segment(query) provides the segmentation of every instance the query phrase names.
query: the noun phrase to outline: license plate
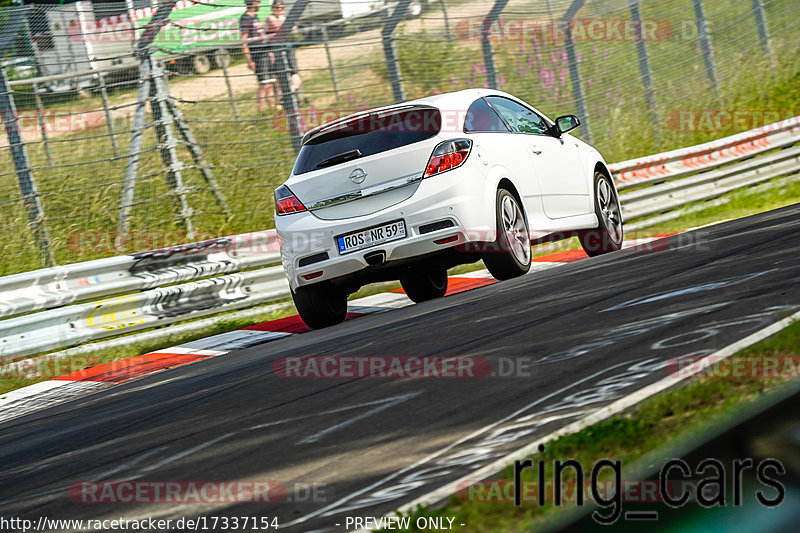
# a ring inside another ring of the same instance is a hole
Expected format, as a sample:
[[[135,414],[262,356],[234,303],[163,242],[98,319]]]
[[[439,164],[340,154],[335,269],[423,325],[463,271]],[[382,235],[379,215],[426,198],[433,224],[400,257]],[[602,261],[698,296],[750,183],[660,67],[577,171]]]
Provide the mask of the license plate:
[[[399,220],[337,237],[337,244],[340,255],[346,254],[368,248],[376,245],[401,239],[406,237],[406,228],[403,220]]]

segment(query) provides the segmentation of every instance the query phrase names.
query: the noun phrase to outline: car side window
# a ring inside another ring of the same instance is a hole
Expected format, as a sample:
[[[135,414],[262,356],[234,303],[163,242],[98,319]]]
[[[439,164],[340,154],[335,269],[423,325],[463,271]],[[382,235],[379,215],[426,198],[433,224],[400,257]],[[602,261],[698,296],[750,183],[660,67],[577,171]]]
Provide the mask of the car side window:
[[[532,110],[512,100],[497,96],[489,96],[487,99],[497,111],[509,124],[514,132],[536,134],[545,134],[548,129],[548,125],[544,119]]]
[[[501,132],[508,133],[509,129],[495,111],[482,97],[473,102],[470,106],[465,117],[464,132]]]

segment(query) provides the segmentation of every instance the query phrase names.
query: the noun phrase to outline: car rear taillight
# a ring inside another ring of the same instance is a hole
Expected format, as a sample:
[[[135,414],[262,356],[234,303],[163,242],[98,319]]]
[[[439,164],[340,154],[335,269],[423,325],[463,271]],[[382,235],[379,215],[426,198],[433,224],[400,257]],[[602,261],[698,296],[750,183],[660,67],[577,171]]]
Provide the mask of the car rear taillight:
[[[468,139],[453,139],[438,144],[434,150],[428,162],[425,172],[425,177],[429,177],[458,167],[466,161],[471,149],[472,141]]]
[[[306,208],[300,201],[291,191],[287,186],[283,185],[274,191],[275,201],[275,207],[277,215],[283,215],[297,212],[306,211]]]

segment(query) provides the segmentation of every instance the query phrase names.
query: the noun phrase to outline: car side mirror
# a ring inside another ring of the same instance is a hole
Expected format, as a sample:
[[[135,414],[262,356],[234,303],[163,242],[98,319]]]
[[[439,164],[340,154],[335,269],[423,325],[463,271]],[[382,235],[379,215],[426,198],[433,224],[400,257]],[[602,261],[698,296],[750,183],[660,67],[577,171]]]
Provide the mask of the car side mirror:
[[[563,134],[572,130],[578,127],[580,123],[579,119],[574,115],[564,115],[556,118],[555,123],[555,132],[559,137]]]

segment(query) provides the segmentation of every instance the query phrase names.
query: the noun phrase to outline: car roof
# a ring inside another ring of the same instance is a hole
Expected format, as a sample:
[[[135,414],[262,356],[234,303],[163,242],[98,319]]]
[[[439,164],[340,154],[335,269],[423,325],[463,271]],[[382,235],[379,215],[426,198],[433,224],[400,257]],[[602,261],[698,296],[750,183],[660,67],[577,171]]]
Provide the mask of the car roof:
[[[372,113],[389,111],[395,109],[400,109],[417,106],[430,106],[435,107],[442,111],[462,111],[459,115],[463,119],[469,106],[480,97],[494,95],[515,98],[511,95],[501,91],[479,88],[472,88],[459,91],[432,95],[421,98],[400,103],[361,111],[339,118],[316,127],[304,134],[302,141],[303,145],[307,144],[310,140],[317,136],[324,130],[329,130],[339,124],[347,122],[357,117],[368,115]]]

